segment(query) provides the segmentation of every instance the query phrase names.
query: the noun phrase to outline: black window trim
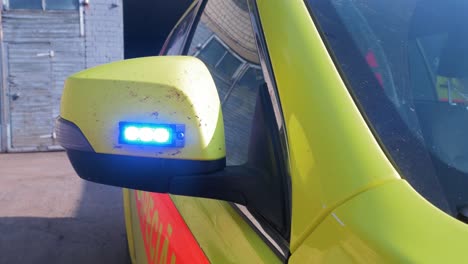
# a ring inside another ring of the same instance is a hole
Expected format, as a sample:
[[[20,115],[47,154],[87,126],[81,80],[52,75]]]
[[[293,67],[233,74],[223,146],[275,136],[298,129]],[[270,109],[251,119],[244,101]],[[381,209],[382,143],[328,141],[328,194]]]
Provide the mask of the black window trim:
[[[283,244],[283,239],[278,239],[278,235],[272,230],[268,226],[262,225],[262,219],[251,213],[245,206],[234,203],[230,203],[231,206],[258,235],[266,245],[268,245],[273,252],[284,262],[282,263],[287,263],[290,254],[288,245],[287,247],[284,242]]]
[[[250,16],[254,33],[261,66],[271,102],[273,108],[281,146],[277,148],[282,150],[281,153],[283,166],[280,169],[285,177],[283,179],[284,192],[286,195],[285,200],[287,204],[286,209],[287,216],[286,227],[288,231],[288,236],[281,239],[286,239],[285,243],[283,243],[283,248],[287,253],[286,262],[290,255],[289,246],[291,229],[292,207],[292,193],[290,167],[290,154],[286,127],[279,94],[273,70],[265,37],[263,33],[261,21],[256,0],[247,0],[248,3]],[[280,241],[278,237],[275,241]]]
[[[358,108],[369,129],[389,161],[402,178],[409,182],[413,186],[414,177],[416,171],[420,174],[432,175],[433,170],[425,165],[430,163],[420,161],[427,160],[433,160],[426,151],[423,145],[410,130],[406,125],[390,101],[384,96],[377,98],[373,98],[373,102],[381,105],[380,110],[385,109],[387,117],[385,122],[376,122],[375,115],[378,111],[370,112],[365,105],[370,103],[360,99],[365,98],[359,92],[373,85],[377,86],[377,80],[373,79],[367,80],[360,80],[360,83],[365,84],[360,86],[361,89],[353,89],[354,86],[341,66],[340,61],[334,51],[328,37],[334,35],[325,30],[323,25],[318,20],[317,10],[312,7],[311,1],[319,1],[317,0],[303,0],[313,22],[332,60],[334,65],[345,85],[354,102]],[[444,201],[430,200],[428,194],[418,191],[423,197],[442,210],[449,214],[448,205],[444,205]],[[355,60],[348,64],[349,69],[364,69],[365,73],[361,76],[367,76],[371,74],[369,69],[354,65],[364,65],[366,61],[362,60]],[[347,32],[340,37],[346,38],[344,43],[348,43],[348,48],[347,52],[351,52],[357,53],[358,49],[354,43],[350,34]],[[405,136],[393,137],[390,136],[395,128],[399,129]],[[411,165],[403,169],[401,159],[412,160]],[[407,153],[404,157],[397,155],[395,149],[392,145],[399,146],[398,153]],[[339,24],[340,28],[346,28],[339,18],[335,17],[335,21]],[[385,138],[389,138],[394,140],[385,142]],[[437,178],[434,175],[430,177]],[[324,3],[330,4],[328,1]]]
[[[287,231],[287,238],[269,224],[269,221],[256,211],[251,211],[246,208],[243,211],[243,206],[240,206],[234,203],[230,203],[231,205],[239,214],[252,228],[257,234],[270,248],[278,257],[284,263],[286,263],[290,255],[289,247],[290,225],[290,218],[287,217],[285,223]],[[274,130],[274,127],[277,126],[273,106],[271,102],[271,95],[268,90],[267,83],[264,82],[259,89],[259,96],[263,108],[264,120],[263,120],[267,125],[266,129],[271,134],[273,141],[271,142],[274,149],[275,158],[278,170],[280,175],[286,176],[284,168],[283,159],[284,157],[281,142],[280,130]],[[289,202],[290,200],[284,198],[282,202]],[[285,208],[286,214],[289,208]],[[285,177],[281,177],[284,182]],[[289,194],[285,193],[285,197]],[[285,187],[284,184],[281,186]]]
[[[263,33],[261,21],[256,0],[248,0],[249,10],[259,55],[261,67],[264,75],[267,88],[270,95],[270,99],[273,107],[281,144],[280,149],[282,149],[283,166],[282,170],[285,177],[283,177],[286,196],[285,198],[287,203],[287,226],[288,230],[287,245],[288,255],[290,255],[289,248],[290,234],[292,211],[292,196],[291,183],[289,147],[286,127],[280,99],[274,73],[269,55],[269,53],[265,37]]]
[[[193,35],[192,31],[193,25],[197,24],[202,12],[199,10],[203,10],[204,4],[204,0],[195,0],[187,9],[178,21],[167,37],[159,53],[160,56],[164,56],[168,49],[168,44],[169,46],[170,41],[176,32],[179,26],[192,11],[197,13],[192,20],[184,33],[184,39],[180,49],[175,53],[180,54],[187,54],[188,50],[187,44],[189,39],[191,39]]]

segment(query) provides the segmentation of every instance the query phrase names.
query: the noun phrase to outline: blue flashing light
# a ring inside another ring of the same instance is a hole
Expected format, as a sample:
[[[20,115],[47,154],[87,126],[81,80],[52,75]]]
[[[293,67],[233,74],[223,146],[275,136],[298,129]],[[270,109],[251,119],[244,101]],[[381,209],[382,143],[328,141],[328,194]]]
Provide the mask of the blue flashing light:
[[[134,126],[129,126],[125,128],[124,129],[124,139],[127,141],[134,141],[138,140],[139,136],[139,128],[138,128]]]
[[[125,144],[147,145],[160,146],[169,146],[176,145],[174,139],[175,127],[172,125],[146,124],[134,123],[120,122],[120,143]]]
[[[155,129],[154,130],[154,140],[159,143],[165,143],[169,141],[171,136],[169,130],[164,128],[157,128]]]

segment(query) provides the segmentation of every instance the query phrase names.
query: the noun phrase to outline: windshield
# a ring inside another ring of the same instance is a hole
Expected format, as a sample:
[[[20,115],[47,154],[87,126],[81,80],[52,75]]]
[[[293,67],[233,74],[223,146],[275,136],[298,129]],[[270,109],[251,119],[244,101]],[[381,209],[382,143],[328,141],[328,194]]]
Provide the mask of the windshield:
[[[395,0],[391,1],[371,0],[307,0],[309,10],[353,95],[381,143],[401,174],[418,191],[430,201],[444,211],[466,222],[468,199],[468,26],[465,18],[468,13],[468,1],[456,0]]]

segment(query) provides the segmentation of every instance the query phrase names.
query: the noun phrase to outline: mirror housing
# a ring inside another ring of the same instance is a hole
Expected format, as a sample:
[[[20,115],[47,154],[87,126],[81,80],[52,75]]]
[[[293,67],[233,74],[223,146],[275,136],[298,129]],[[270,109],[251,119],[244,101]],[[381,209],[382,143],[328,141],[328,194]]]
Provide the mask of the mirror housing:
[[[225,155],[224,128],[221,107],[215,84],[206,66],[199,60],[193,57],[150,57],[116,62],[88,69],[71,76],[66,80],[61,104],[60,115],[56,123],[56,133],[58,142],[64,147],[74,168],[83,179],[105,184],[157,192],[169,192],[169,187],[172,177],[214,173],[225,169]],[[133,134],[125,134],[128,127],[139,129]],[[163,142],[157,138],[157,131],[162,132]]]
[[[285,237],[289,236],[289,200],[284,199],[289,185],[282,176],[286,171],[282,166],[271,169],[270,163],[280,164],[280,142],[271,142],[279,138],[272,108],[266,85],[259,87],[254,118],[249,155],[249,162],[243,165],[226,167],[226,156],[223,120],[221,107],[215,84],[206,66],[197,57],[150,57],[117,62],[92,68],[73,75],[66,81],[61,104],[61,114],[56,123],[57,140],[66,150],[73,167],[81,178],[98,183],[146,191],[216,199],[244,205]]]

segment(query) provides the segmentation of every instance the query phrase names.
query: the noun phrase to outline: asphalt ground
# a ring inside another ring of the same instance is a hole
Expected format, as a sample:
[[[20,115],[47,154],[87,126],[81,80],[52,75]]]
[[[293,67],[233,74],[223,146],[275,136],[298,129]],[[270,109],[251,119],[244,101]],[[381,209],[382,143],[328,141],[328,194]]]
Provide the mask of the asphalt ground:
[[[19,263],[129,263],[126,241],[121,189],[83,181],[74,172],[64,152],[46,153],[0,154],[0,264]]]

